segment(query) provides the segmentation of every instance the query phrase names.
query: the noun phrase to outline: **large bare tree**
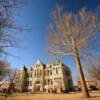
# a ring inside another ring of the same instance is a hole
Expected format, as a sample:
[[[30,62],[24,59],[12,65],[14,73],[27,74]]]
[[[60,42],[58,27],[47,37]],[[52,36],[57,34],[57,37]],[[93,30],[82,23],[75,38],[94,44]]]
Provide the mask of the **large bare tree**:
[[[84,76],[80,59],[81,55],[81,51],[85,49],[85,47],[88,47],[88,45],[89,40],[94,37],[94,35],[98,34],[98,32],[100,29],[100,20],[97,13],[100,9],[98,8],[99,10],[95,12],[87,11],[85,9],[81,9],[80,11],[75,13],[71,12],[64,12],[62,8],[63,7],[58,7],[52,12],[51,16],[52,20],[50,24],[48,26],[48,33],[47,37],[48,49],[50,53],[58,55],[71,56],[73,56],[75,60],[77,69],[78,69],[80,79],[82,90],[83,96],[85,97],[89,97],[89,94],[86,85]],[[89,44],[89,45],[93,45],[91,44]]]

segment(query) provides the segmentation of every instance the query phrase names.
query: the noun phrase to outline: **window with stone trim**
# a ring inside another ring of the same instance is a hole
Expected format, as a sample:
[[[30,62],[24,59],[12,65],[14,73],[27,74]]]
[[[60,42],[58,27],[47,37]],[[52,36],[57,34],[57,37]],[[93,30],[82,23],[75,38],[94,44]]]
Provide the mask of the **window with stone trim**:
[[[50,84],[50,79],[48,79],[48,84]]]
[[[50,70],[50,75],[52,75],[52,70]]]
[[[42,75],[42,71],[40,69],[39,73],[41,77]]]
[[[51,78],[51,86],[53,84],[53,80]]]
[[[50,67],[51,68],[52,68],[51,64]]]
[[[47,70],[46,73],[47,77],[49,74],[49,70]]]
[[[56,74],[58,74],[58,68],[56,66]]]
[[[36,77],[36,69],[34,72],[34,76]]]
[[[44,85],[46,85],[46,80],[44,80]]]

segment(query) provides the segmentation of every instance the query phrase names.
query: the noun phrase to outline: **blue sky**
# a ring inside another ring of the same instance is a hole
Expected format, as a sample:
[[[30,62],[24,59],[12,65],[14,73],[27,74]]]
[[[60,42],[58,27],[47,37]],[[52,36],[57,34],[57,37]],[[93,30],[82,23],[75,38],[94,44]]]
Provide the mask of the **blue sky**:
[[[88,9],[92,10],[98,5],[100,5],[100,0],[25,0],[29,2],[30,3],[26,5],[21,8],[16,12],[18,13],[15,17],[14,15],[17,24],[27,27],[31,27],[34,29],[30,31],[24,31],[21,33],[15,33],[19,35],[20,39],[20,41],[18,41],[19,46],[25,47],[23,48],[9,48],[8,51],[12,54],[18,57],[6,56],[6,60],[8,60],[13,68],[17,68],[17,69],[23,66],[24,65],[29,66],[34,64],[37,59],[39,59],[44,63],[49,63],[57,58],[61,59],[58,57],[49,57],[47,56],[45,51],[46,49],[46,34],[47,34],[46,30],[47,26],[50,21],[50,14],[54,9],[57,3],[64,6],[66,11],[78,11],[81,7],[85,7]],[[73,78],[76,78],[77,72],[76,67],[74,63],[74,61],[72,57],[61,57],[62,62],[69,66],[71,69]]]

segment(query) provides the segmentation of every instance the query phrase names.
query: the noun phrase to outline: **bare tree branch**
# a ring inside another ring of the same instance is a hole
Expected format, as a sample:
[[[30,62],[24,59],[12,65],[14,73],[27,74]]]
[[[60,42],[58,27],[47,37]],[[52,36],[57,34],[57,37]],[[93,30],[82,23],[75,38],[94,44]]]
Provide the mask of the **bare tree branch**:
[[[94,60],[94,58],[90,59],[88,63],[89,63],[89,67],[87,71],[90,78],[94,79],[98,81],[100,81],[100,61],[99,63],[100,57],[96,57]]]
[[[20,25],[16,25],[18,24],[16,23],[14,18],[16,15],[16,11],[17,13],[16,7],[17,9],[21,7],[23,7],[21,6],[27,4],[27,2],[22,0],[0,0],[0,57],[2,53],[3,54],[7,54],[6,48],[13,47],[17,47],[18,45],[18,38],[19,40],[18,36],[17,38],[18,34],[15,33],[19,33],[20,35],[20,31],[21,32],[24,30],[31,30],[28,28],[26,28]]]

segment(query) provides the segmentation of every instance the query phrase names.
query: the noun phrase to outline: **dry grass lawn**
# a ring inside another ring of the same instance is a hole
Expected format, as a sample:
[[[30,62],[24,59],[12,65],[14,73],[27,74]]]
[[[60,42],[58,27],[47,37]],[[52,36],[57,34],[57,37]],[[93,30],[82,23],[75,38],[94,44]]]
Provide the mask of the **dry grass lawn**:
[[[63,94],[20,94],[22,95],[19,94],[11,96],[13,97],[10,96],[6,98],[4,96],[0,96],[0,100],[100,100],[100,92],[96,93],[90,93],[91,97],[91,98],[86,99],[88,98],[83,98],[81,93],[77,93]]]

